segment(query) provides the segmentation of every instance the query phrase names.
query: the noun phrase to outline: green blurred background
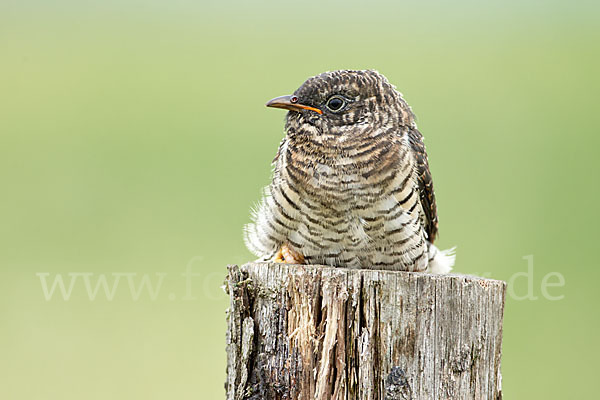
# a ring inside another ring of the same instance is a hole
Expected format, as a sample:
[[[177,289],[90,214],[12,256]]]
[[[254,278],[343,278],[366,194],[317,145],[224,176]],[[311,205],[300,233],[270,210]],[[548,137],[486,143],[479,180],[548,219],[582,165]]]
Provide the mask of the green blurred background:
[[[241,230],[270,175],[270,164],[283,133],[284,112],[263,108],[267,99],[292,92],[308,77],[329,69],[374,68],[386,75],[413,107],[428,147],[440,212],[441,247],[458,246],[457,271],[508,280],[529,268],[524,256],[534,255],[531,289],[538,300],[506,299],[503,368],[504,397],[526,399],[595,398],[599,351],[598,282],[597,230],[600,63],[599,2],[520,1],[300,2],[135,1],[53,1],[1,0],[0,13],[0,399],[213,399],[224,398],[225,362],[225,310],[229,301],[220,288],[228,263],[242,263],[253,258],[243,245]],[[123,277],[112,302],[101,293],[91,301],[80,279],[67,301],[57,293],[47,302],[38,273],[49,273],[48,280],[76,272],[99,274],[134,273],[138,281],[145,273],[154,282],[167,273],[154,301],[147,292],[135,301]],[[543,278],[553,271],[563,275],[565,286],[547,288],[548,294],[564,298],[552,301],[542,295]],[[527,295],[528,285],[522,276],[511,287],[518,296]],[[182,273],[188,269],[196,274],[187,288]]]

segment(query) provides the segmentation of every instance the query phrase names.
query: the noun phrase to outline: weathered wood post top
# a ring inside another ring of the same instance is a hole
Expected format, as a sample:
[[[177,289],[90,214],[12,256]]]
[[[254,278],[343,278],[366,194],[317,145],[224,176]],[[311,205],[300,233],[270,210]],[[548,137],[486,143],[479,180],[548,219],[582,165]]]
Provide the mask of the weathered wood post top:
[[[231,300],[228,313],[227,358],[227,400],[258,399],[388,399],[501,399],[501,378],[500,369],[505,282],[463,275],[445,275],[272,263],[251,263],[240,266],[230,265],[226,285]]]

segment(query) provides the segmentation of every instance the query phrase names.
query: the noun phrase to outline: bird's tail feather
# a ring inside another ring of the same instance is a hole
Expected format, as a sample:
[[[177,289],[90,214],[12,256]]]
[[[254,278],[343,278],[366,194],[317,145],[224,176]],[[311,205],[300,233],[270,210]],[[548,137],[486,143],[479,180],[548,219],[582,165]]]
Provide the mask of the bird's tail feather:
[[[456,253],[455,254],[456,247],[444,250],[440,250],[432,244],[430,244],[429,251],[429,264],[427,270],[428,273],[437,274],[444,274],[450,272],[455,263]]]

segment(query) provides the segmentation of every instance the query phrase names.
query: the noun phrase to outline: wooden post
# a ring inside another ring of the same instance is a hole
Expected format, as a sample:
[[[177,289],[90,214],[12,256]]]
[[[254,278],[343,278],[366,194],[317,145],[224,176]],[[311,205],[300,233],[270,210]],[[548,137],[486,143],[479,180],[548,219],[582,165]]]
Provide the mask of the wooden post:
[[[436,275],[390,271],[345,269],[319,266],[266,263],[251,263],[242,266],[230,265],[226,286],[231,299],[228,314],[227,352],[228,357],[226,390],[228,400],[258,399],[344,399],[404,400],[409,399],[501,399],[501,382],[500,365],[505,282],[463,275]]]

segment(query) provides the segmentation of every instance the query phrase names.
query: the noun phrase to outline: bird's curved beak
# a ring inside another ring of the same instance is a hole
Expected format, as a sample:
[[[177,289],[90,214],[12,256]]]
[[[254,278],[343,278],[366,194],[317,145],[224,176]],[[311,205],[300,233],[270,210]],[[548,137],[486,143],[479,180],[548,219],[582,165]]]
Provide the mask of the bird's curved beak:
[[[285,95],[287,96],[282,96],[269,100],[266,104],[267,107],[279,108],[293,111],[308,110],[323,114],[322,110],[312,107],[304,105],[298,103],[297,97],[289,95]]]

